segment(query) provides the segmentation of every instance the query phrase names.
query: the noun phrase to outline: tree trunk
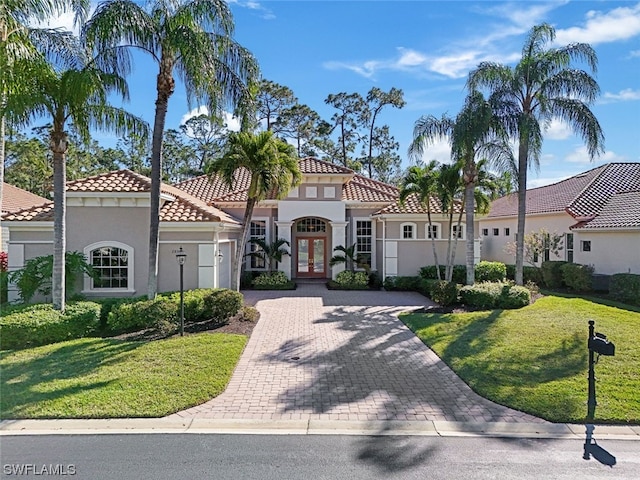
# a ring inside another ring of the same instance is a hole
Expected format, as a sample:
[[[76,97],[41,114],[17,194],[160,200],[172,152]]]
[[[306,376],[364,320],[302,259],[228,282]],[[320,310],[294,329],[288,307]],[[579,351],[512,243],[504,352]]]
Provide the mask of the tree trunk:
[[[446,257],[446,262],[445,281],[451,282],[452,276],[451,254],[453,235],[453,204],[452,204],[449,215],[449,230],[448,243]]]
[[[442,280],[438,258],[437,254],[436,243],[436,239],[433,231],[432,230],[432,219],[430,209],[431,208],[427,207],[427,214],[429,227],[428,227],[431,231],[431,241],[434,259],[434,263],[436,268],[437,278],[438,280]]]
[[[526,212],[526,190],[528,162],[528,140],[525,133],[520,134],[518,161],[518,212],[517,227],[516,252],[515,281],[517,285],[523,285],[524,243]]]
[[[243,219],[243,226],[242,235],[236,249],[236,254],[234,263],[232,276],[233,282],[231,286],[232,290],[240,291],[242,264],[244,257],[245,246],[248,241],[249,237],[252,216],[256,202],[255,198],[248,196],[247,203]],[[253,191],[250,187],[249,192]]]
[[[162,142],[169,97],[173,94],[175,83],[172,76],[172,65],[170,61],[163,59],[160,66],[160,72],[157,78],[157,95],[152,142],[151,169],[150,212],[149,237],[148,278],[147,293],[148,299],[154,299],[157,293],[158,248],[159,244],[159,221],[160,193],[162,170]]]
[[[475,266],[474,262],[475,258],[474,251],[475,234],[474,219],[474,200],[475,184],[472,182],[466,184],[465,189],[465,204],[466,226],[466,285],[473,285],[475,281]]]
[[[4,174],[5,152],[5,117],[0,115],[0,212],[2,212],[3,185],[4,181]],[[0,98],[0,105],[3,105],[3,100],[4,99]],[[0,227],[1,229],[1,222]]]
[[[66,174],[65,157],[68,146],[68,136],[62,129],[54,128],[50,136],[50,146],[53,156],[54,210],[54,239],[52,285],[52,300],[54,309],[64,311],[65,307],[65,262],[66,240],[66,227],[65,223],[66,215]]]

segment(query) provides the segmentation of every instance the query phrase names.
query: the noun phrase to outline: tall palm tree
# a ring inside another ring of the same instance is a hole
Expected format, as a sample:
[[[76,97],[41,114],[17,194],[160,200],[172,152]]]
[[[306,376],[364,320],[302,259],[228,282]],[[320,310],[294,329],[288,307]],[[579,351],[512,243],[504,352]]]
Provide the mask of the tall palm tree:
[[[105,64],[117,68],[123,76],[129,73],[131,64],[130,51],[136,49],[148,53],[159,67],[156,84],[157,94],[152,141],[151,168],[151,194],[148,273],[148,298],[154,298],[157,292],[157,278],[160,190],[162,170],[162,143],[168,102],[175,89],[174,73],[178,75],[184,84],[189,104],[194,100],[206,103],[211,113],[218,113],[224,106],[231,106],[234,111],[250,98],[248,85],[254,81],[258,73],[257,64],[251,53],[232,39],[234,26],[231,10],[224,0],[155,0],[146,8],[137,4],[132,0],[108,0],[98,6],[83,32],[84,37],[97,51],[115,53],[103,56]]]
[[[453,268],[457,246],[457,242],[460,235],[460,231],[463,212],[463,208],[459,208],[456,224],[458,224],[454,230],[454,219],[456,206],[463,202],[463,198],[465,193],[461,170],[463,166],[461,162],[451,164],[440,164],[437,175],[436,190],[437,197],[442,207],[442,212],[449,215],[449,233],[447,245],[445,280],[451,283],[453,275]]]
[[[233,188],[238,169],[247,169],[251,176],[250,184],[248,188],[246,206],[243,218],[243,228],[241,238],[237,245],[232,277],[233,281],[232,288],[238,290],[240,285],[240,279],[245,248],[249,235],[254,208],[258,202],[271,195],[278,199],[285,198],[291,189],[299,185],[302,179],[297,157],[293,146],[273,136],[273,131],[264,131],[257,134],[246,132],[234,132],[230,134],[228,142],[228,149],[221,158],[210,163],[207,172],[210,176],[218,175],[229,187]]]
[[[14,116],[25,121],[48,116],[52,122],[49,143],[53,159],[54,212],[54,257],[52,287],[52,296],[54,308],[64,311],[65,297],[66,200],[65,196],[66,172],[66,155],[69,144],[67,128],[68,124],[83,140],[88,142],[90,138],[90,129],[111,130],[120,135],[130,132],[147,135],[147,127],[145,122],[122,109],[111,106],[108,102],[108,96],[114,94],[128,100],[128,90],[125,80],[117,75],[103,72],[88,62],[78,44],[76,51],[75,67],[64,70],[59,70],[52,67],[41,70],[30,78],[27,88],[8,97],[7,104]]]
[[[431,198],[437,193],[437,171],[438,163],[434,160],[423,166],[417,165],[411,166],[408,170],[405,176],[401,179],[400,198],[401,205],[405,204],[407,198],[411,195],[416,195],[419,202],[427,211],[428,231],[431,232],[430,236],[433,253],[438,279],[442,279],[438,259],[436,245],[436,235],[433,229],[431,206]]]
[[[69,38],[68,32],[62,32],[56,29],[36,28],[29,26],[31,22],[43,22],[52,15],[70,10],[76,12],[76,21],[82,21],[88,12],[90,1],[85,0],[4,0],[0,4],[0,211],[2,204],[2,192],[4,177],[5,145],[5,133],[7,116],[12,114],[7,109],[7,98],[21,88],[32,73],[46,67],[45,55],[65,55],[65,48]]]
[[[414,129],[414,139],[410,147],[410,156],[415,157],[422,157],[425,148],[439,138],[447,137],[451,147],[452,162],[461,164],[465,189],[464,198],[464,209],[466,217],[466,257],[467,285],[474,284],[474,241],[475,237],[474,216],[476,209],[474,203],[476,185],[478,178],[478,170],[476,159],[481,154],[490,159],[492,164],[500,170],[508,169],[511,156],[511,152],[503,126],[494,114],[490,105],[484,98],[480,92],[472,91],[465,100],[465,104],[455,120],[445,116],[439,119],[432,116],[421,117],[416,123]]]
[[[474,70],[470,72],[467,84],[470,89],[487,88],[490,93],[489,101],[502,119],[507,130],[518,142],[517,182],[518,190],[518,214],[516,247],[516,284],[523,284],[524,237],[525,231],[527,171],[532,166],[538,166],[543,140],[543,129],[554,117],[562,120],[585,141],[591,160],[604,150],[604,136],[599,123],[589,107],[600,93],[599,85],[588,72],[571,67],[574,61],[584,62],[594,74],[597,69],[597,55],[589,44],[577,43],[559,47],[552,47],[555,37],[555,29],[546,23],[532,28],[523,47],[521,60],[513,67],[484,61]]]

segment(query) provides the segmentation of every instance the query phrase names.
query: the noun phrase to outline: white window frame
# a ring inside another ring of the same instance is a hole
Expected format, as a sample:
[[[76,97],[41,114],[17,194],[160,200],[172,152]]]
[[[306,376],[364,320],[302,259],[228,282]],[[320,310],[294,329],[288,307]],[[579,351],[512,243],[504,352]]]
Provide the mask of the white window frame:
[[[411,222],[403,222],[400,226],[400,239],[403,240],[413,240],[417,238],[417,226],[415,223]],[[411,236],[409,237],[405,237],[404,227],[411,227]]]
[[[425,226],[425,239],[430,240],[431,240],[430,230],[430,226],[436,227],[436,234],[434,238],[436,240],[442,239],[441,238],[441,234],[442,230],[441,224],[437,222],[432,222],[431,224],[427,223]]]
[[[356,243],[356,254],[360,252],[357,251],[357,237],[358,239],[357,230],[357,222],[360,221],[369,222],[371,227],[371,252],[363,252],[371,255],[371,264],[370,266],[371,270],[376,270],[376,226],[374,220],[369,217],[352,217],[352,240],[351,244]],[[363,269],[358,269],[364,271]]]
[[[460,235],[458,236],[458,240],[466,240],[466,224],[461,222],[458,226],[458,223],[454,223],[456,224],[451,225],[451,238],[455,238],[454,233],[454,228],[460,228]]]
[[[109,247],[118,248],[127,251],[128,262],[127,269],[127,281],[128,286],[125,288],[96,288],[93,283],[93,279],[87,275],[84,275],[83,289],[83,293],[103,293],[118,292],[135,293],[134,284],[135,280],[134,273],[134,248],[121,242],[115,241],[102,241],[91,244],[84,248],[83,253],[89,263],[91,264],[91,252],[100,248]]]
[[[265,234],[264,238],[266,242],[270,241],[270,217],[252,217],[251,222],[265,222]],[[246,256],[245,265],[245,269],[249,271],[268,271],[268,261],[265,261],[264,267],[252,267],[251,264],[252,256]],[[252,238],[250,230],[247,243],[245,246],[245,252],[247,255],[250,251],[252,244],[248,241]]]

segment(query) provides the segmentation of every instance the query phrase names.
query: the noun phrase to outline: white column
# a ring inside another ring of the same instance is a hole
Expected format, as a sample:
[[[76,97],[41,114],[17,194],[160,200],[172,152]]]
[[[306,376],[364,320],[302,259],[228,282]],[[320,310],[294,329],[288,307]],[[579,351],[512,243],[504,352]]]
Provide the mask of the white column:
[[[284,272],[286,276],[290,279],[292,278],[292,272],[291,267],[294,248],[292,241],[291,229],[293,222],[289,221],[280,221],[275,223],[278,228],[278,237],[287,240],[290,244],[289,251],[290,255],[283,255],[282,260],[278,266],[278,270]]]
[[[345,247],[348,247],[346,236],[346,230],[347,222],[335,221],[330,222],[332,229],[332,245],[330,246],[331,250],[329,253],[329,257],[333,257],[333,249],[338,246],[341,245]],[[332,279],[335,279],[338,273],[345,270],[345,264],[341,263],[342,264],[337,264],[332,267]]]

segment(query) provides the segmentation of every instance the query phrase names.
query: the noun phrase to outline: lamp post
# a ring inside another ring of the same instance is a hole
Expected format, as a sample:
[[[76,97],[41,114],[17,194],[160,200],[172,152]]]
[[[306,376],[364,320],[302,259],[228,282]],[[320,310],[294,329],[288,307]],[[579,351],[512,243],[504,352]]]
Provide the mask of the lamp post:
[[[184,252],[181,246],[176,253],[176,258],[178,263],[180,267],[180,336],[184,336],[184,292],[183,275],[184,265],[186,261],[187,254]]]

